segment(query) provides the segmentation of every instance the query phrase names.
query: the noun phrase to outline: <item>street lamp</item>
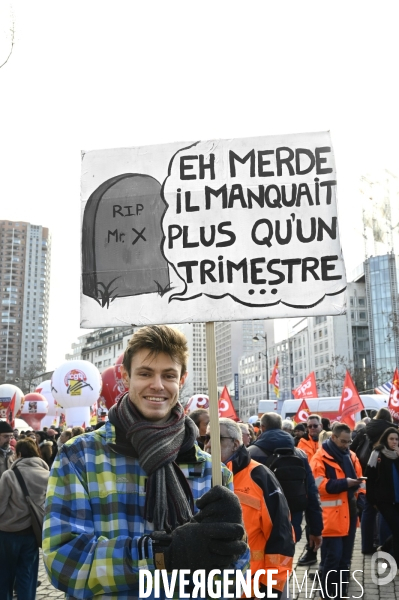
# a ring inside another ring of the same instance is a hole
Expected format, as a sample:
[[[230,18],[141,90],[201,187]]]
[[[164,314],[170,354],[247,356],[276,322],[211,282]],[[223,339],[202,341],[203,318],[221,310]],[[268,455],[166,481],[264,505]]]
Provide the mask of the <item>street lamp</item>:
[[[268,360],[268,356],[267,352],[268,352],[267,338],[267,334],[264,335],[260,334],[256,334],[253,338],[254,341],[259,341],[262,337],[265,341],[265,348],[266,352],[264,356],[265,356],[266,360],[266,395],[268,401],[269,399],[269,375]]]

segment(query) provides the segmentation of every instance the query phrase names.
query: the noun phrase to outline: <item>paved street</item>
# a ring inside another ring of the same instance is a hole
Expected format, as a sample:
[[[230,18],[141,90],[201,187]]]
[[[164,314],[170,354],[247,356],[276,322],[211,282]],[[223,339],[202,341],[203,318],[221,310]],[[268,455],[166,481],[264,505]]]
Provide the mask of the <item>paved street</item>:
[[[352,571],[359,570],[356,574],[357,581],[362,585],[363,589],[352,579],[349,588],[349,598],[361,598],[364,600],[395,600],[399,599],[399,572],[393,582],[383,586],[379,586],[373,583],[370,574],[370,568],[371,556],[362,556],[360,549],[360,529],[358,527],[355,545],[355,549],[352,564]],[[48,581],[42,561],[41,560],[39,570],[39,578],[42,582],[37,591],[36,600],[47,598],[64,598],[64,594],[53,587]],[[293,587],[293,582],[291,577],[289,596],[290,600],[303,600],[313,598],[318,598],[319,594],[317,591],[311,595],[311,589],[313,581],[309,576],[307,579],[307,591],[303,588],[300,594],[292,595]],[[296,565],[298,560],[304,551],[305,537],[304,537],[298,545],[297,543],[294,565]],[[300,585],[305,573],[305,567],[300,567],[295,569],[297,579]],[[315,573],[315,565],[308,568],[310,573]]]

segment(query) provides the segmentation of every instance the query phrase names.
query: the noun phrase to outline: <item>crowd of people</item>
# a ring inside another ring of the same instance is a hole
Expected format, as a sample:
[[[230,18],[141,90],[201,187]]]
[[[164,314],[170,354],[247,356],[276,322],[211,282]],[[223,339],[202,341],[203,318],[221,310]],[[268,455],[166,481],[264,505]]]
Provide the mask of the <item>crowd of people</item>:
[[[332,423],[316,414],[309,415],[306,423],[297,424],[274,413],[266,413],[254,425],[220,418],[221,486],[212,483],[212,439],[208,410],[199,408],[187,416],[178,400],[187,375],[188,342],[180,332],[164,325],[139,328],[128,344],[123,361],[123,378],[128,391],[109,412],[107,421],[89,431],[78,428],[18,432],[3,420],[0,426],[0,600],[11,600],[14,589],[21,600],[35,600],[39,554],[28,505],[15,471],[23,476],[33,502],[40,507],[46,504],[43,527],[43,557],[51,583],[70,598],[129,599],[139,597],[139,573],[144,569],[186,570],[207,573],[230,568],[234,573],[251,569],[252,581],[247,597],[255,597],[256,590],[275,593],[281,599],[305,522],[306,550],[298,564],[311,566],[319,561],[320,597],[337,598],[348,595],[339,578],[340,571],[349,572],[357,524],[361,522],[362,552],[368,554],[381,547],[399,561],[399,433],[386,408],[358,423],[353,431],[344,423]],[[186,593],[196,588],[194,578],[187,583]],[[274,568],[272,590],[266,573]],[[263,568],[267,572],[257,579],[253,576]]]

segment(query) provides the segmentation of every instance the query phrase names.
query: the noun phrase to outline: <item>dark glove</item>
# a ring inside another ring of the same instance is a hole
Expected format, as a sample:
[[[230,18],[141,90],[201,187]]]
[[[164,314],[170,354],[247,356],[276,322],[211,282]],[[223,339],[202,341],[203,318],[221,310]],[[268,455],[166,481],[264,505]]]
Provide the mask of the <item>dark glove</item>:
[[[170,535],[163,532],[153,532],[151,536],[153,543],[153,551],[156,568],[164,568],[168,571],[175,569],[188,569],[192,571],[202,568],[208,572],[213,569],[224,569],[236,561],[248,548],[246,543],[242,540],[245,534],[243,525],[226,523],[188,523],[177,528]],[[159,555],[163,553],[164,567]]]
[[[242,511],[240,503],[236,495],[226,487],[219,485],[215,486],[197,500],[196,504],[200,511],[192,518],[199,523],[235,523],[242,524]]]

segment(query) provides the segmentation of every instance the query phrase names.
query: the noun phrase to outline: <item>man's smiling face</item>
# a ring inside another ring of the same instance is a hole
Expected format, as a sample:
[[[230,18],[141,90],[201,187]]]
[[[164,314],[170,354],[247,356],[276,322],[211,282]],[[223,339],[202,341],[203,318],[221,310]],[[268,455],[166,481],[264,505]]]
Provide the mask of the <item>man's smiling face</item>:
[[[124,380],[129,389],[129,398],[143,416],[149,421],[166,422],[170,416],[173,406],[178,402],[179,394],[179,388],[184,382],[186,374],[181,378],[182,366],[164,352],[157,355],[150,355],[148,350],[144,348],[136,353],[132,359],[130,377],[124,371]]]

